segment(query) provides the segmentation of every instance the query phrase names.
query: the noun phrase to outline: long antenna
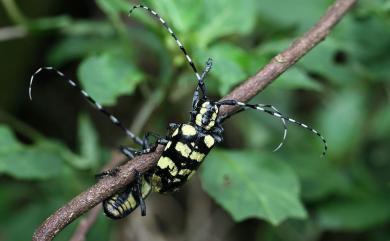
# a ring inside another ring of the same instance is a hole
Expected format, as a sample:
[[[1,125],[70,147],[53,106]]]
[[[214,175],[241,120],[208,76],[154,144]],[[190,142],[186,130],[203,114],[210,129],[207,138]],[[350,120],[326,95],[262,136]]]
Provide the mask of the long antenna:
[[[129,12],[129,17],[135,9],[140,8],[145,9],[157,19],[171,35],[174,39],[176,43],[183,53],[187,61],[191,67],[195,74],[198,81],[198,84],[202,92],[203,96],[204,99],[206,95],[206,92],[203,79],[201,77],[196,67],[188,53],[185,48],[171,28],[170,28],[165,20],[156,12],[150,8],[144,5],[135,5]]]
[[[83,96],[95,107],[106,116],[111,120],[111,122],[124,131],[128,137],[136,143],[142,146],[143,144],[142,140],[124,126],[121,121],[108,111],[101,106],[103,105],[100,104],[91,97],[86,91],[82,89],[73,81],[67,77],[63,73],[56,69],[52,67],[40,67],[31,77],[29,87],[29,97],[31,101],[32,99],[32,85],[34,80],[37,75],[43,71],[50,71],[55,73],[61,77],[61,79],[65,80],[69,85],[77,89],[81,94]]]
[[[295,120],[289,117],[284,116],[278,112],[271,111],[266,109],[264,109],[264,106],[256,104],[248,104],[234,100],[223,100],[221,101],[216,103],[216,104],[221,105],[240,106],[244,108],[249,108],[261,111],[287,121],[291,123],[293,123],[302,127],[310,131],[318,136],[322,141],[324,145],[324,149],[321,156],[325,156],[326,153],[328,148],[327,143],[324,137],[316,130],[309,126],[305,124]]]

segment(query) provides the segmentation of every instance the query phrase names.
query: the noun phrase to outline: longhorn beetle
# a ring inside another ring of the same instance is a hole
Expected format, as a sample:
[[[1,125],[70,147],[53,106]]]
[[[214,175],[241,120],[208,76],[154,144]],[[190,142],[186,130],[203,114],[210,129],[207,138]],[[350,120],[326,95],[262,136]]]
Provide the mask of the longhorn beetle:
[[[143,174],[136,171],[136,181],[127,185],[124,189],[103,201],[104,212],[109,217],[115,219],[124,218],[140,205],[142,216],[146,215],[146,208],[144,200],[151,192],[166,193],[177,191],[196,171],[211,149],[223,140],[223,132],[222,123],[230,117],[244,110],[251,109],[261,111],[281,119],[284,126],[283,140],[275,150],[281,147],[286,137],[287,131],[286,122],[294,123],[316,134],[324,143],[323,157],[327,150],[327,143],[323,136],[316,130],[304,124],[283,115],[272,105],[256,104],[250,104],[231,99],[227,100],[213,101],[208,98],[206,94],[205,78],[212,67],[212,60],[209,58],[202,73],[199,73],[188,53],[168,24],[155,11],[144,5],[136,5],[129,11],[129,15],[137,8],[144,9],[157,19],[171,35],[180,49],[195,74],[197,81],[197,86],[193,95],[189,123],[171,123],[168,128],[169,134],[165,139],[154,134],[148,133],[142,139],[131,132],[113,115],[105,109],[74,82],[58,70],[51,67],[41,67],[31,76],[29,90],[30,99],[32,99],[31,93],[33,80],[41,71],[53,71],[69,84],[80,92],[89,102],[110,119],[112,123],[122,129],[130,139],[140,146],[140,150],[133,149],[128,147],[120,147],[121,152],[130,160],[136,156],[154,151],[158,143],[166,146],[155,167]],[[218,115],[220,107],[225,105],[232,106],[238,106],[238,110],[226,115]],[[115,169],[101,173],[97,176],[115,175]],[[153,144],[148,142],[151,135],[158,136],[157,142]]]

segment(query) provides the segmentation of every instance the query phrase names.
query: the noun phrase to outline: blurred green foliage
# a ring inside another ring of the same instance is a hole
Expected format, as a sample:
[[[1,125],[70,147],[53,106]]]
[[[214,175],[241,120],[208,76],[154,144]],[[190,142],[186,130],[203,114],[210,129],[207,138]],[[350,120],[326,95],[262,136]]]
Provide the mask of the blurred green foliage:
[[[239,115],[225,124],[225,142],[207,158],[201,169],[202,186],[207,193],[238,222],[250,218],[259,218],[274,225],[264,225],[256,235],[258,240],[325,240],[330,235],[335,240],[345,234],[360,238],[355,240],[389,240],[390,200],[390,102],[390,6],[387,0],[363,0],[342,21],[326,39],[251,102],[273,104],[285,114],[307,123],[321,131],[329,143],[329,151],[325,158],[320,158],[322,143],[303,129],[290,125],[286,146],[272,154],[272,145],[276,145],[280,138],[280,121],[254,111]],[[133,113],[133,126],[136,132],[149,129],[163,134],[168,122],[185,122],[190,107],[191,95],[195,87],[195,78],[175,43],[158,22],[142,10],[136,10],[128,19],[129,4],[122,0],[96,0],[94,5],[95,17],[81,19],[66,15],[30,19],[22,14],[13,0],[3,0],[3,5],[12,25],[24,28],[35,37],[44,35],[57,36],[45,53],[45,64],[68,69],[78,62],[77,76],[82,86],[99,102],[106,105],[116,105],[120,96],[127,96],[124,113]],[[45,129],[45,118],[65,120],[36,114],[35,121],[29,123],[24,112],[29,104],[25,98],[30,71],[17,80],[23,83],[16,94],[5,88],[5,79],[1,82],[0,144],[0,240],[25,240],[30,238],[33,231],[49,214],[94,182],[93,176],[109,158],[109,152],[101,140],[116,143],[115,138],[99,134],[105,128],[93,123],[88,115],[77,111],[67,117],[74,119],[77,139],[74,143],[49,135]],[[175,31],[201,70],[208,56],[213,58],[214,66],[206,82],[211,96],[218,98],[229,92],[232,88],[256,72],[276,54],[289,46],[291,42],[315,23],[333,1],[283,0],[216,0],[210,1],[160,0],[144,2],[163,16]],[[58,83],[55,95],[34,94],[35,110],[48,108],[46,112],[56,111],[68,115],[65,108],[49,108],[56,97],[63,98],[62,88],[67,88],[64,83]],[[110,221],[101,216],[88,237],[89,240],[107,240],[110,235]],[[58,240],[68,240],[77,222],[60,234]],[[35,84],[38,93],[45,93],[40,87],[42,80]],[[33,64],[29,71],[40,66]],[[7,62],[3,54],[0,62]],[[73,129],[66,125],[68,134]],[[139,218],[137,214],[129,218]]]
[[[227,210],[230,212],[235,221],[240,221],[252,217],[256,217],[263,218],[276,225],[288,217],[302,218],[306,217],[306,213],[298,197],[300,187],[296,176],[289,166],[270,154],[266,155],[259,152],[241,151],[216,150],[208,156],[207,167],[203,167],[202,177],[204,188],[211,196]],[[245,165],[242,164],[245,159]]]

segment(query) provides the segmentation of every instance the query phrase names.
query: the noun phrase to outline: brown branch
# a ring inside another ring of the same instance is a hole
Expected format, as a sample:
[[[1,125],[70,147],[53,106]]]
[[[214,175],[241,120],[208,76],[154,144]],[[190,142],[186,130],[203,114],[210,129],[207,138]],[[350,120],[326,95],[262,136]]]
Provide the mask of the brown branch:
[[[43,241],[52,240],[56,234],[82,214],[95,206],[110,196],[129,183],[134,180],[134,169],[143,173],[156,165],[157,160],[160,156],[164,146],[158,146],[155,152],[140,156],[135,157],[132,161],[125,164],[121,167],[117,176],[110,178],[104,178],[86,191],[73,198],[70,202],[58,210],[43,222],[33,235],[33,241]],[[243,102],[247,101],[263,90],[263,89],[326,37],[330,31],[350,8],[358,1],[356,0],[336,0],[334,4],[329,8],[325,14],[314,27],[297,40],[287,49],[273,58],[269,64],[268,64],[255,75],[236,88],[223,99],[235,99]],[[219,113],[224,114],[231,112],[233,108],[225,107]]]
[[[262,90],[301,58],[314,47],[324,40],[334,26],[340,21],[344,14],[350,10],[357,0],[336,0],[335,2],[312,28],[302,36],[293,42],[291,46],[276,56],[254,76],[250,78],[222,99],[236,99],[245,102],[257,95]],[[233,107],[229,106],[223,106],[222,112],[226,113],[232,110]]]
[[[100,206],[96,206],[89,211],[87,216],[82,219],[79,224],[75,231],[70,239],[70,241],[84,241],[87,234],[89,230],[93,225],[95,223],[99,213],[101,212],[101,206],[99,205]],[[112,153],[112,157],[110,161],[102,168],[102,172],[113,168],[124,163],[126,159],[119,151],[115,151]]]

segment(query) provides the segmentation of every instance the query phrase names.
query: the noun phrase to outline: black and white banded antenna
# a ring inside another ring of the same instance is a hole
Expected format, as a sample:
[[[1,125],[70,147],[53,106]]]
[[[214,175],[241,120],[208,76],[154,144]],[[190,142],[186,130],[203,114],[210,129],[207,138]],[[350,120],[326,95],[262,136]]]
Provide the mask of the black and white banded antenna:
[[[154,16],[164,27],[170,34],[174,39],[178,47],[180,48],[184,55],[187,61],[195,74],[198,81],[199,86],[197,87],[201,89],[203,95],[203,99],[207,98],[206,97],[206,92],[203,79],[199,73],[195,65],[184,46],[183,45],[180,41],[177,36],[169,26],[165,20],[156,12],[152,9],[144,5],[139,4],[141,5],[137,5],[133,6],[128,15],[130,16],[135,9],[140,8],[144,9]]]
[[[278,145],[273,151],[274,152],[278,151],[283,145],[286,139],[287,133],[287,128],[286,121],[283,119],[281,119],[283,126],[284,129],[283,134],[282,140]],[[221,123],[223,123],[227,119],[251,107],[245,106],[241,106],[241,109],[238,110],[228,114],[227,115],[222,117],[221,119]],[[269,108],[273,110],[274,112],[279,114],[282,115],[277,108],[272,105],[266,104],[256,104],[260,107],[258,108]],[[217,105],[221,103],[222,102],[217,102]]]
[[[327,143],[325,139],[320,133],[320,132],[309,126],[305,124],[295,120],[289,117],[284,116],[279,112],[269,110],[264,108],[264,105],[252,104],[248,104],[234,100],[223,100],[218,102],[215,104],[222,106],[222,105],[237,106],[248,109],[249,108],[261,111],[281,119],[291,123],[293,123],[310,131],[315,134],[320,138],[324,145],[324,148],[321,157],[325,156],[326,153],[328,149],[328,147]]]
[[[83,97],[85,97],[88,101],[90,103],[95,107],[102,113],[109,118],[112,123],[124,131],[128,137],[132,140],[137,144],[142,146],[143,144],[142,140],[123,125],[121,121],[108,111],[101,106],[103,105],[100,104],[91,97],[86,91],[81,88],[73,81],[64,74],[58,70],[52,67],[42,67],[35,71],[34,73],[31,77],[29,87],[29,97],[31,101],[32,99],[32,85],[36,76],[43,71],[48,71],[53,72],[60,76],[62,80],[66,81],[69,85],[73,87],[79,91]]]
[[[278,151],[283,145],[286,139],[287,135],[287,126],[286,121],[282,118],[281,120],[284,128],[282,140],[279,144],[273,151],[274,152]],[[270,108],[276,113],[281,114],[277,108],[272,105],[266,104],[258,104],[259,108]]]

